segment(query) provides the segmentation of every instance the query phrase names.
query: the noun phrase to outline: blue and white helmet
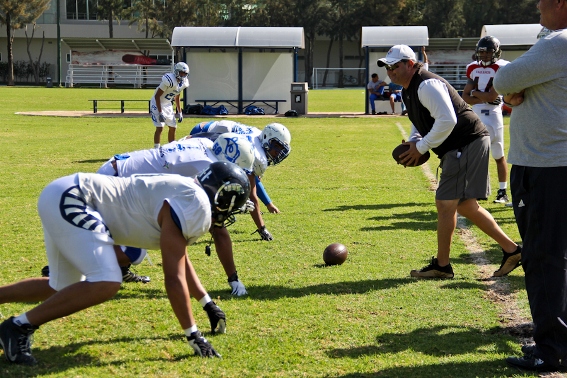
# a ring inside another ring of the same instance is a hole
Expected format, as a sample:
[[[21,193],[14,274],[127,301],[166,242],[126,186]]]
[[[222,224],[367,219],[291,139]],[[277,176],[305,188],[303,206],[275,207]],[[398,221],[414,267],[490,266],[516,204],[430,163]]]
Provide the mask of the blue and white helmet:
[[[178,62],[174,67],[174,71],[175,77],[179,80],[183,79],[181,78],[183,77],[179,74],[184,71],[187,75],[184,77],[188,77],[190,72],[189,67],[186,63],[182,62]]]
[[[260,135],[260,139],[268,160],[269,165],[275,165],[280,163],[288,156],[291,151],[290,143],[291,141],[291,135],[288,129],[280,123],[269,123],[262,131]]]
[[[252,166],[254,162],[254,149],[252,144],[245,135],[233,133],[223,133],[218,136],[211,149],[213,153],[217,158],[220,161],[228,162],[236,164],[248,174],[252,173]]]

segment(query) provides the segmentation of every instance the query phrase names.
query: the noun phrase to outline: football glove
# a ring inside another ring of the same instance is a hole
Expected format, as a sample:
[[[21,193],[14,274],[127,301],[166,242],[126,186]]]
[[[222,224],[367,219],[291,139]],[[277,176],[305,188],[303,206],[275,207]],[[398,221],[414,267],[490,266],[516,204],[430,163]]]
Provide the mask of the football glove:
[[[248,294],[245,287],[242,283],[241,281],[237,280],[235,281],[230,281],[228,282],[232,289],[231,294],[231,295],[238,296],[243,296]]]
[[[210,302],[206,304],[203,308],[207,313],[210,323],[211,327],[211,331],[213,334],[218,333],[226,333],[226,316],[224,312],[218,307],[214,301],[210,301]]]
[[[177,112],[179,113],[175,113],[175,117],[176,117],[178,122],[181,123],[183,120],[183,116],[181,112]]]
[[[245,201],[247,202],[238,210],[243,214],[246,214],[251,212],[254,211],[255,207],[253,202],[249,200]]]
[[[189,344],[194,350],[196,355],[203,357],[221,357],[207,340],[207,339],[203,337],[201,333],[197,330],[187,337]]]
[[[265,226],[262,226],[262,227],[258,229],[251,234],[253,234],[257,232],[260,236],[262,240],[268,241],[272,241],[273,239],[273,237],[271,233],[267,230]]]
[[[159,122],[163,122],[162,123],[166,121],[165,116],[164,117],[163,113],[160,112],[158,118]]]

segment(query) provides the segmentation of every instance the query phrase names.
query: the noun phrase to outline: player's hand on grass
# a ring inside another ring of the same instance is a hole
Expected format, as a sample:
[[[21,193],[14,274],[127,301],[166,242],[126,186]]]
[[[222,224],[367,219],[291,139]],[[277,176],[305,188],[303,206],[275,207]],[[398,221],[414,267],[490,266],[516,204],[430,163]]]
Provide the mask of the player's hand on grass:
[[[196,331],[190,334],[192,335],[186,337],[189,343],[189,344],[194,350],[196,355],[203,357],[221,357],[207,340],[207,339],[203,337],[200,331]]]
[[[164,114],[160,112],[158,118],[160,123],[161,121],[162,123],[166,121]]]
[[[229,281],[229,285],[232,287],[231,295],[238,296],[243,296],[248,294],[246,289],[242,282],[238,280],[234,281]]]
[[[267,205],[266,206],[270,213],[279,214],[280,212],[280,211],[277,206],[276,206],[272,203],[271,203]]]
[[[211,302],[207,303],[203,309],[207,312],[211,327],[211,331],[213,334],[218,333],[226,333],[226,316],[224,312],[218,307],[214,301],[209,301]]]
[[[265,226],[262,226],[262,227],[253,232],[253,233],[257,232],[260,236],[262,240],[268,241],[272,241],[273,239],[273,237],[271,233],[267,230]]]

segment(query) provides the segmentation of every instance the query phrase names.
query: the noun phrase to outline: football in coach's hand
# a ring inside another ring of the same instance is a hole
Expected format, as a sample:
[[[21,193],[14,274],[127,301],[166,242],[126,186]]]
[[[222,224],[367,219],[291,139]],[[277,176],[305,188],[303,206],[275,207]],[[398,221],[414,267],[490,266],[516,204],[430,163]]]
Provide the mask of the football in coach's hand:
[[[399,156],[409,150],[409,145],[399,144],[392,152],[392,156],[396,161],[398,164],[402,164]],[[423,164],[429,160],[430,156],[430,154],[428,150],[425,154],[421,155],[421,156],[418,160],[415,166],[419,166]]]
[[[332,243],[326,247],[323,253],[323,259],[326,265],[341,265],[346,260],[348,255],[348,251],[346,247],[342,244],[338,243]]]

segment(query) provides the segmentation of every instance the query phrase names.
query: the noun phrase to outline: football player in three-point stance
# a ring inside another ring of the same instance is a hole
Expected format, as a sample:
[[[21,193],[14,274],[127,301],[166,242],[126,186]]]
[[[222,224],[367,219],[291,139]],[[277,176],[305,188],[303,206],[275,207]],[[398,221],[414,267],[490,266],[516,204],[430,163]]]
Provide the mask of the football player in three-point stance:
[[[185,88],[189,87],[189,66],[183,62],[179,62],[174,67],[174,73],[168,73],[162,76],[162,81],[155,91],[150,101],[150,111],[152,120],[156,129],[154,135],[154,147],[159,149],[161,137],[164,125],[169,126],[168,137],[168,142],[175,141],[175,134],[177,126],[176,117],[178,122],[182,122],[183,118],[182,108],[180,102],[180,94]],[[174,114],[172,102],[175,101],[176,110]]]
[[[34,365],[36,361],[31,352],[31,338],[39,326],[104,302],[113,297],[120,288],[122,273],[115,254],[115,245],[122,245],[161,250],[165,286],[171,307],[195,354],[205,357],[220,356],[198,330],[192,310],[190,294],[197,298],[209,316],[212,332],[224,332],[226,316],[206,293],[188,257],[187,248],[214,225],[220,226],[245,204],[249,196],[250,186],[245,172],[235,164],[224,162],[215,162],[194,178],[177,175],[135,175],[125,178],[96,174],[78,173],[55,180],[42,191],[37,205],[44,231],[45,247],[51,270],[49,278],[44,277],[32,278],[0,287],[0,303],[44,301],[37,306],[15,317],[10,317],[0,324],[0,344],[8,361],[19,364]]]
[[[492,83],[495,75],[499,68],[504,66],[510,62],[500,59],[501,53],[500,43],[498,39],[492,36],[485,36],[478,41],[475,52],[476,60],[467,66],[467,83],[464,88],[462,97],[468,104],[472,105],[472,109],[479,117],[489,131],[491,142],[491,153],[496,162],[499,184],[499,189],[494,203],[508,203],[509,199],[507,195],[507,182],[508,170],[504,150],[504,128],[502,110],[502,98],[494,89]]]
[[[273,240],[273,236],[267,229],[261,214],[259,200],[262,199],[271,213],[279,213],[279,209],[273,205],[259,179],[265,172],[268,166],[280,164],[291,153],[291,135],[288,129],[284,125],[277,123],[270,123],[262,130],[255,127],[245,125],[234,121],[224,120],[220,121],[211,121],[199,123],[191,130],[190,135],[181,139],[202,136],[213,138],[220,133],[229,132],[246,135],[253,145],[255,154],[255,158],[252,172],[248,175],[251,185],[251,193],[250,200],[253,202],[255,209],[250,213],[257,227],[256,231],[263,240],[269,241]]]
[[[247,174],[251,172],[253,163],[255,159],[252,145],[245,136],[233,133],[223,133],[214,142],[206,138],[192,138],[166,144],[158,149],[150,149],[115,155],[99,169],[97,173],[114,176],[127,177],[137,174],[164,173],[178,174],[188,177],[193,177],[216,161],[224,161],[234,163],[241,167]],[[217,255],[227,275],[232,295],[241,296],[247,294],[245,287],[238,277],[233,255],[232,242],[224,224],[220,226],[214,226],[211,230]],[[250,211],[253,206],[249,205],[242,211]]]

